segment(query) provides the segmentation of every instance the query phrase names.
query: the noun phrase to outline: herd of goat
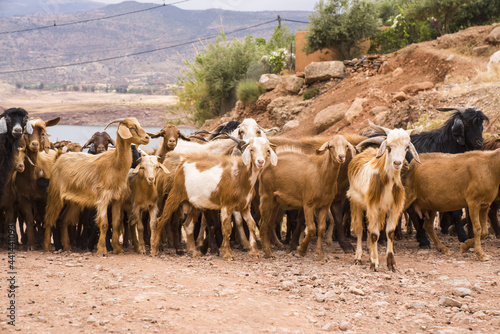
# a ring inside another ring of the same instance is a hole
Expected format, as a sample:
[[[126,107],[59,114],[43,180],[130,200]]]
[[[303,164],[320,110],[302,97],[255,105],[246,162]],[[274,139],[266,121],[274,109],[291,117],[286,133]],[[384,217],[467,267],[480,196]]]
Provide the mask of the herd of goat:
[[[0,116],[0,233],[2,245],[7,245],[9,231],[21,231],[14,240],[30,251],[42,246],[45,251],[58,250],[69,251],[74,247],[93,249],[97,245],[97,254],[121,253],[131,242],[136,252],[146,254],[146,244],[154,257],[165,247],[174,247],[178,254],[182,253],[181,241],[182,229],[185,233],[187,251],[194,256],[221,249],[224,258],[232,260],[231,240],[235,240],[256,259],[259,255],[258,239],[265,257],[273,257],[273,246],[282,247],[284,241],[304,257],[311,238],[317,236],[316,255],[319,260],[324,258],[323,244],[336,239],[345,253],[354,250],[347,238],[352,228],[357,237],[354,262],[361,263],[363,234],[366,238],[371,269],[377,270],[379,265],[377,245],[384,230],[387,241],[387,267],[395,270],[394,239],[400,232],[402,215],[413,223],[421,247],[429,247],[428,234],[438,250],[448,255],[449,249],[441,243],[434,229],[434,221],[438,211],[445,231],[450,223],[454,224],[464,253],[472,247],[480,260],[489,260],[480,242],[489,234],[488,219],[498,239],[500,234],[497,217],[500,179],[500,145],[498,137],[492,136],[483,141],[483,123],[489,121],[482,111],[474,107],[446,107],[437,110],[454,112],[441,128],[426,132],[421,129],[390,129],[370,123],[374,133],[368,137],[356,134],[294,138],[271,135],[272,130],[262,128],[252,119],[224,123],[212,131],[200,131],[187,137],[174,125],[166,125],[157,134],[147,133],[135,118],[116,119],[107,125],[117,124],[116,142],[105,132],[96,132],[84,146],[66,141],[50,143],[46,129],[57,124],[60,118],[45,121],[29,115],[23,108],[6,109]],[[161,141],[158,147],[148,152],[137,147],[159,137]],[[283,217],[287,215],[286,240],[282,239]],[[468,234],[462,224],[469,219]],[[468,219],[462,219],[464,208]]]

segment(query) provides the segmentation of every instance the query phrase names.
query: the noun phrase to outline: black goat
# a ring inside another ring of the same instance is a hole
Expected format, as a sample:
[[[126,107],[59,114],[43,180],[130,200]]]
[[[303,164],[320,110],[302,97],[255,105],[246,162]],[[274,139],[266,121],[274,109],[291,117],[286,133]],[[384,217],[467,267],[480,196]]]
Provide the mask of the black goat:
[[[1,202],[4,194],[6,182],[10,176],[10,172],[12,168],[15,149],[16,151],[21,137],[22,137],[25,127],[27,133],[31,134],[33,130],[28,120],[28,113],[23,108],[11,108],[4,111],[4,113],[0,115],[0,202]]]
[[[483,121],[490,121],[482,111],[475,107],[447,107],[445,108],[436,108],[440,111],[450,111],[454,110],[458,111],[451,116],[441,128],[432,131],[424,132],[411,136],[411,141],[415,147],[418,153],[436,152],[449,153],[454,154],[479,149],[483,146]],[[430,248],[430,243],[423,226],[423,220],[410,208],[409,213],[417,231],[416,235],[420,248]],[[461,243],[467,239],[463,225],[460,218],[462,214],[461,210],[456,212],[444,213],[445,219],[453,221],[455,225]],[[412,156],[407,154],[406,159],[411,162]]]

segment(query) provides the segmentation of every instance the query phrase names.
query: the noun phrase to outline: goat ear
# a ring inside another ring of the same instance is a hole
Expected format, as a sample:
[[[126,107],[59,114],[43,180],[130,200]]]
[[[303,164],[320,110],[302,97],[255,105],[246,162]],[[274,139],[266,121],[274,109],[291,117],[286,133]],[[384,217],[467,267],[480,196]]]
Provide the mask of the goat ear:
[[[416,149],[412,143],[410,141],[409,148],[410,152],[415,160],[419,163],[421,163],[419,157],[418,153]]]
[[[186,136],[180,131],[178,133],[179,138],[181,138],[186,141],[191,141],[189,140],[191,139]]]
[[[356,154],[357,152],[355,148],[352,144],[348,142],[348,145],[347,145],[351,153],[351,158],[353,158]]]
[[[159,163],[159,167],[163,170],[165,174],[170,174],[171,172],[161,163]]]
[[[409,135],[411,136],[417,134],[418,134],[423,131],[423,126],[420,126],[414,129],[412,129],[406,130]]]
[[[247,146],[244,150],[242,156],[242,160],[246,167],[247,166],[251,163],[251,154],[249,146]]]
[[[273,166],[276,166],[278,162],[278,157],[276,153],[275,153],[273,149],[270,149],[270,161]]]
[[[456,141],[461,145],[465,145],[464,132],[464,125],[462,120],[457,118],[454,122],[452,128],[452,134]]]
[[[139,171],[141,166],[139,165],[141,164],[138,164],[131,173],[132,174],[137,174]]]
[[[384,140],[381,144],[377,152],[376,157],[376,158],[380,158],[384,153],[387,147],[387,140]]]
[[[328,147],[329,149],[329,142],[326,142],[318,149],[317,150],[318,153],[325,151]]]
[[[132,135],[129,129],[125,125],[121,124],[120,124],[117,131],[118,135],[123,139],[129,139],[133,136]]]
[[[148,132],[147,134],[152,138],[155,139],[153,138],[157,138],[161,136],[162,136],[162,131],[157,132],[159,133],[153,134]]]
[[[2,117],[0,120],[0,134],[4,134],[7,133],[8,129],[7,127],[7,123],[5,117]]]
[[[33,128],[30,121],[28,120],[26,123],[25,129],[26,127],[26,132],[31,135],[33,132]]]
[[[45,126],[48,127],[54,126],[58,124],[59,123],[61,118],[60,117],[56,117],[56,118],[49,120],[45,122]]]

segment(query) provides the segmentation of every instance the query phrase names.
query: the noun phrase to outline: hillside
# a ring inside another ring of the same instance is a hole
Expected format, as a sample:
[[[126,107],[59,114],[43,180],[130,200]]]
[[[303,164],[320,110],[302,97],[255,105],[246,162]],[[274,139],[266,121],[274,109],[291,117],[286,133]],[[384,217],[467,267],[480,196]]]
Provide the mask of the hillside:
[[[190,43],[156,52],[84,65],[4,75],[0,75],[0,80],[12,83],[34,84],[93,83],[122,84],[173,83],[184,67],[182,59],[191,59],[204,42],[199,42],[204,38],[218,35],[223,29],[226,33],[243,28],[239,33],[229,34],[228,39],[235,37],[242,38],[248,35],[269,38],[278,22],[244,30],[244,28],[276,19],[279,13],[284,18],[303,21],[308,21],[309,12],[240,12],[214,9],[210,10],[183,10],[173,6],[166,6],[154,10],[97,21],[20,33],[0,34],[0,71],[16,70],[60,65],[119,56],[177,45],[192,41],[199,41],[195,44]],[[148,4],[129,1],[86,12],[48,14],[0,18],[0,32],[50,25],[92,19],[154,7],[159,4]],[[286,22],[287,26],[294,32],[301,28],[305,28],[305,24]]]
[[[302,96],[287,95],[282,85],[260,97],[256,104],[247,106],[238,105],[228,116],[207,121],[203,128],[211,129],[223,121],[253,117],[265,127],[272,126],[283,127],[289,120],[298,120],[299,126],[282,134],[291,137],[318,134],[313,125],[316,115],[325,108],[343,103],[350,107],[355,100],[362,101],[362,109],[350,124],[344,119],[325,130],[322,134],[353,132],[361,132],[367,129],[368,119],[389,127],[406,127],[411,124],[418,123],[429,129],[439,126],[450,114],[437,112],[435,107],[448,106],[478,106],[490,119],[490,123],[485,126],[485,132],[498,134],[500,113],[498,107],[500,72],[486,73],[486,66],[491,55],[500,49],[499,46],[485,44],[485,39],[492,29],[500,24],[495,24],[490,26],[473,27],[456,33],[442,36],[437,40],[411,45],[390,55],[383,55],[388,60],[383,69],[375,75],[368,75],[363,71],[350,73],[343,81],[337,80],[320,82],[303,88],[317,87],[325,93],[307,102],[302,102]],[[395,100],[396,94],[405,89],[409,90],[404,101]],[[410,89],[425,83],[429,87],[421,91]],[[474,48],[484,46],[482,53],[478,53]]]

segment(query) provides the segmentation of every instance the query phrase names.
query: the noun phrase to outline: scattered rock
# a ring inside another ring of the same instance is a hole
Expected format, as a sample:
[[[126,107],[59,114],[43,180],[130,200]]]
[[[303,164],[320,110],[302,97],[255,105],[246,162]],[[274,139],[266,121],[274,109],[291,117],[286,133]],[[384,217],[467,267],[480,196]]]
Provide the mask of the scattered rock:
[[[457,300],[454,299],[446,296],[442,296],[439,301],[439,303],[441,306],[448,307],[456,307],[460,308],[462,304],[462,303]]]
[[[348,123],[352,123],[353,120],[362,113],[363,109],[363,104],[368,100],[364,98],[356,98],[348,110],[345,115],[345,118]]]
[[[487,71],[489,72],[494,68],[492,67],[500,62],[500,51],[498,51],[493,54],[493,56],[492,54],[487,65]]]
[[[472,54],[475,56],[480,56],[486,54],[489,48],[488,46],[480,46],[478,47],[474,47],[472,50]]]
[[[295,75],[296,76],[300,78],[305,78],[305,73],[303,72],[296,72]]]
[[[332,323],[330,322],[328,322],[328,323],[324,325],[321,329],[323,331],[333,331],[334,329],[334,327]]]
[[[351,324],[349,322],[345,321],[341,321],[339,325],[339,329],[342,331],[346,331],[350,330],[351,326]]]
[[[316,133],[320,133],[327,129],[334,124],[343,119],[349,108],[346,103],[341,103],[326,108],[320,111],[316,116],[313,123]]]
[[[445,61],[449,61],[453,60],[455,56],[453,55],[451,55],[447,57]]]
[[[427,82],[422,82],[413,84],[409,84],[402,87],[401,86],[401,91],[407,94],[409,94],[413,95],[421,91],[431,89],[434,87],[434,83],[433,83],[429,81],[425,81]]]
[[[316,293],[315,295],[315,299],[316,301],[321,303],[325,301],[325,295],[320,293]]]
[[[345,71],[345,67],[343,61],[327,61],[323,62],[313,62],[305,67],[305,80],[306,84],[315,83],[313,82],[328,80],[332,78],[340,78],[344,77]]]
[[[486,38],[486,41],[491,44],[496,44],[500,43],[500,27],[495,27],[489,34]]]
[[[297,120],[291,120],[284,124],[283,128],[283,132],[286,132],[298,127],[300,124],[301,123]]]
[[[304,84],[305,80],[302,78],[295,76],[285,77],[285,81],[284,85],[287,92],[294,94],[298,94],[298,93]]]
[[[472,285],[467,279],[450,279],[452,280],[446,280],[445,282],[448,286],[449,285],[457,287],[468,287]],[[447,278],[445,279],[449,278],[445,276]]]
[[[283,281],[281,284],[282,289],[287,291],[294,287],[295,283],[292,281]]]
[[[403,92],[399,92],[394,95],[394,99],[398,101],[404,101],[408,99],[407,95]]]
[[[392,73],[392,77],[394,78],[402,74],[405,71],[400,67],[396,68]]]
[[[282,78],[278,75],[274,74],[262,74],[259,80],[259,83],[263,85],[268,91],[276,88],[276,86],[282,82]]]
[[[462,297],[468,296],[472,296],[473,294],[471,290],[467,288],[463,288],[459,287],[460,288],[455,288],[454,293],[456,295]]]
[[[326,299],[332,298],[332,297],[336,296],[337,292],[336,294],[336,291],[332,290],[328,290],[330,291],[327,291],[324,295]]]
[[[89,323],[93,324],[97,322],[97,320],[93,315],[89,315],[89,317],[87,319],[87,323]]]
[[[361,296],[365,296],[365,292],[362,290],[354,287],[350,287],[349,289],[349,293],[350,292],[356,295]]]
[[[375,107],[370,110],[371,114],[375,115],[375,116],[379,114],[389,112],[389,109],[387,107],[383,106],[378,106],[376,107]]]
[[[291,96],[284,97],[279,97],[274,99],[268,104],[267,109],[268,112],[274,119],[285,122],[293,118],[302,111],[304,107],[307,102],[300,100]]]

